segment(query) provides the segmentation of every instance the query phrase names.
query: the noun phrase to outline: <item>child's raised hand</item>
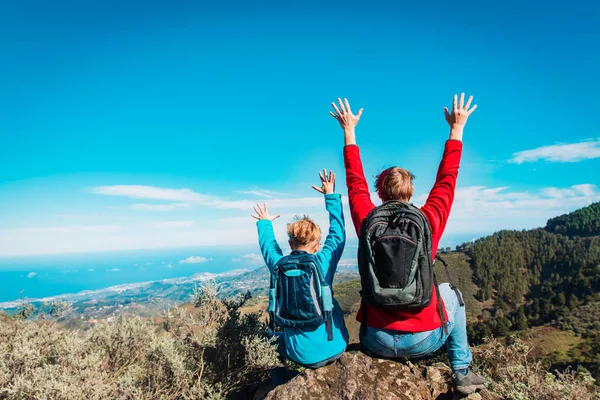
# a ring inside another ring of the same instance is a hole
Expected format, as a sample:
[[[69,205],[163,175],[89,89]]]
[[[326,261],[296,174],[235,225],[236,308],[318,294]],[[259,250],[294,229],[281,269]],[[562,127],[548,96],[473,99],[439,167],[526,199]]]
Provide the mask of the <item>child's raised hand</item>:
[[[330,170],[328,176],[326,168],[323,172],[319,172],[319,176],[321,181],[321,188],[313,185],[312,188],[322,194],[330,194],[334,193],[335,189],[335,174]]]
[[[257,215],[250,215],[254,218],[258,220],[268,220],[273,221],[281,216],[278,214],[272,217],[269,213],[268,210],[266,203],[264,203],[262,209],[259,203],[258,205],[254,206],[254,211],[255,211]]]

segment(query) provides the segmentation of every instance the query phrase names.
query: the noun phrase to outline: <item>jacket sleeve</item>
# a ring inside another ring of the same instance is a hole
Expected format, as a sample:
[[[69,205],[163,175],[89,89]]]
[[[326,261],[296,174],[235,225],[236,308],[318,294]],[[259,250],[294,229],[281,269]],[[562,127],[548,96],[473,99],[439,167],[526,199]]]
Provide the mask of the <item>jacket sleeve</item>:
[[[275,265],[283,256],[282,252],[275,238],[275,237],[271,220],[259,220],[257,224],[259,243],[262,255],[268,268],[271,272]]]
[[[344,147],[344,161],[346,173],[346,177],[351,215],[357,236],[360,236],[361,225],[364,219],[375,206],[371,200],[368,184],[365,178],[362,163],[360,157],[359,147],[356,145],[349,145]]]
[[[329,231],[322,249],[317,255],[320,264],[326,277],[326,281],[330,284],[336,271],[337,265],[342,255],[345,245],[346,237],[345,230],[345,226],[341,198],[341,194],[325,194],[325,203],[326,209],[329,213]]]
[[[455,140],[447,140],[444,151],[438,170],[435,183],[425,203],[421,209],[428,219],[431,228],[433,251],[437,251],[437,246],[445,228],[450,212],[453,203],[458,172],[462,150],[462,142]]]

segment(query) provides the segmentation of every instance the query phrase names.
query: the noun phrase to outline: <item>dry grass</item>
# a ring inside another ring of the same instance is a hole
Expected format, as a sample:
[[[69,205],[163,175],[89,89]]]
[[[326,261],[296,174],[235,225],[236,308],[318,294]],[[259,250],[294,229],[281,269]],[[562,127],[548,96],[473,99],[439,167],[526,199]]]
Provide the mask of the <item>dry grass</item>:
[[[586,340],[569,331],[563,331],[553,327],[547,326],[538,326],[519,333],[518,337],[524,340],[532,348],[532,354],[537,358],[543,358],[553,353],[562,355],[566,355],[572,352],[577,352],[577,346]]]
[[[600,394],[594,380],[589,373],[570,371],[555,374],[548,372],[541,362],[536,360],[531,354],[531,348],[518,338],[512,337],[513,343],[505,346],[501,341],[491,338],[487,339],[486,343],[473,349],[474,363],[489,378],[490,389],[504,398],[514,400],[585,400],[600,399]]]
[[[255,314],[240,315],[239,308],[244,304],[244,298],[222,302],[216,299],[216,292],[209,286],[197,292],[194,310],[177,308],[162,318],[162,328],[148,320],[134,317],[130,318],[121,317],[113,321],[100,321],[84,332],[61,328],[53,319],[1,319],[0,324],[0,399],[143,399],[224,399],[226,395],[263,379],[270,368],[278,364],[275,346],[265,336],[265,326]]]

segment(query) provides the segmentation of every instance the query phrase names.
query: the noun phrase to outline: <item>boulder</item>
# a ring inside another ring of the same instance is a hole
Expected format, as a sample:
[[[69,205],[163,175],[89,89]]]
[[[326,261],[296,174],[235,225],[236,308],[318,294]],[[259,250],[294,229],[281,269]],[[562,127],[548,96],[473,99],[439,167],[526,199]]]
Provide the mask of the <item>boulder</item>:
[[[285,384],[279,386],[267,394],[266,400],[301,400],[314,399],[327,400],[332,399],[355,400],[388,400],[396,399],[407,400],[430,399],[457,399],[462,398],[453,392],[452,373],[450,368],[443,364],[436,364],[429,366],[416,366],[409,362],[403,363],[398,361],[377,359],[357,351],[345,352],[336,362],[315,370],[307,369]],[[472,400],[498,400],[502,398],[484,390],[464,398]]]

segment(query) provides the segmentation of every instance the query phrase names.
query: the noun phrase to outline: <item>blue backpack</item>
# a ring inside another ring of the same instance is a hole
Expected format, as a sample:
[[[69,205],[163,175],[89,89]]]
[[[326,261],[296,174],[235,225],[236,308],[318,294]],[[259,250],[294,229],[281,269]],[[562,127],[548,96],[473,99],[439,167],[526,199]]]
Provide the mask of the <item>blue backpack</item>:
[[[275,324],[282,327],[310,329],[315,329],[325,322],[329,341],[333,340],[332,327],[332,315],[333,305],[331,288],[326,282],[317,262],[315,255],[302,251],[293,251],[291,254],[280,259],[272,270],[269,294],[269,305],[268,309],[271,326]]]

